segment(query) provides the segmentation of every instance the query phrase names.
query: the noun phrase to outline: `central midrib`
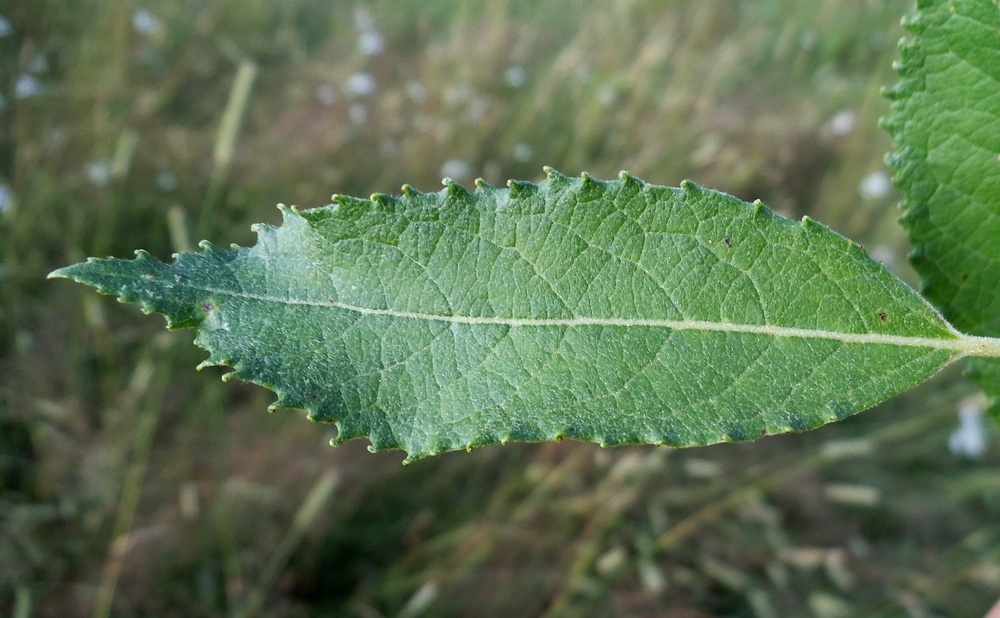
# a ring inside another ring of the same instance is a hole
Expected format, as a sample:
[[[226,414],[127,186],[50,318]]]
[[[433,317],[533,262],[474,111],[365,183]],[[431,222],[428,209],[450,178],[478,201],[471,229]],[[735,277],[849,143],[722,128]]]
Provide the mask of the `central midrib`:
[[[180,284],[190,288],[231,297],[279,304],[339,309],[365,315],[469,325],[501,325],[515,328],[536,327],[570,327],[591,326],[614,327],[644,327],[752,334],[783,338],[821,339],[853,344],[870,344],[932,349],[952,352],[962,356],[983,356],[1000,357],[1000,339],[968,336],[953,330],[952,338],[913,337],[872,333],[847,333],[817,329],[695,320],[669,320],[665,319],[580,317],[566,318],[518,318],[445,315],[361,307],[334,300],[322,301],[288,298]]]

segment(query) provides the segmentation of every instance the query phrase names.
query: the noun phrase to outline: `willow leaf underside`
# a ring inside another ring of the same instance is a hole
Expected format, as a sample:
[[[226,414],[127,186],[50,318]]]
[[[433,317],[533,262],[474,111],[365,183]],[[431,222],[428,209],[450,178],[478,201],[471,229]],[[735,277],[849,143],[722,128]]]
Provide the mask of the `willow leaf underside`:
[[[542,183],[513,182],[499,190],[481,181],[473,194],[451,181],[438,193],[422,193],[405,186],[402,197],[376,195],[367,200],[336,195],[332,206],[304,211],[282,207],[282,226],[258,225],[256,246],[223,250],[208,243],[165,264],[141,251],[134,260],[94,259],[54,272],[166,316],[169,328],[196,327],[196,343],[211,353],[205,364],[233,367],[230,376],[264,385],[279,394],[274,406],[307,409],[311,420],[337,423],[338,441],[367,436],[373,449],[404,448],[410,460],[430,454],[499,442],[574,439],[610,444],[643,443],[692,446],[809,429],[863,410],[920,382],[970,350],[971,339],[956,332],[929,305],[853,243],[808,218],[799,223],[772,214],[767,208],[685,182],[680,189],[650,185],[626,174],[612,182],[567,177],[549,169]]]

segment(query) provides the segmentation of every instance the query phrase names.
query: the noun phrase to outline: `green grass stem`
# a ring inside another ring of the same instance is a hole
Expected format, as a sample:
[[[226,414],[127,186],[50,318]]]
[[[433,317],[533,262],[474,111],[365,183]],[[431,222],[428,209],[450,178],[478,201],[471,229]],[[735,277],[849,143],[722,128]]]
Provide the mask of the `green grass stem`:
[[[206,238],[211,232],[216,220],[217,212],[220,207],[231,166],[235,149],[258,69],[256,63],[245,59],[239,66],[219,128],[213,152],[213,166],[205,199],[197,227],[196,235],[199,239]]]
[[[317,480],[297,511],[292,524],[273,553],[267,565],[260,575],[255,585],[248,593],[244,602],[233,615],[233,618],[252,618],[258,615],[277,578],[291,555],[322,511],[324,506],[333,494],[339,482],[339,476],[333,471],[324,474]]]

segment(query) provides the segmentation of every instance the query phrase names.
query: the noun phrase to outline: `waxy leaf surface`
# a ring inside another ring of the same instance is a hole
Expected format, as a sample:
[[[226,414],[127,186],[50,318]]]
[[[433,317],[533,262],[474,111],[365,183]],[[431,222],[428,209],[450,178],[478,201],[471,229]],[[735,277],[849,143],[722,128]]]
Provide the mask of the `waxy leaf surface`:
[[[920,0],[917,13],[903,23],[913,36],[901,43],[900,82],[886,94],[894,101],[892,114],[884,125],[893,135],[897,151],[888,158],[904,196],[902,220],[914,248],[910,259],[920,274],[922,291],[960,331],[978,336],[1000,337],[1000,130],[1000,8],[992,0]],[[994,413],[1000,422],[1000,361],[977,359],[970,363],[970,374],[977,379],[990,396]]]
[[[402,448],[411,459],[444,451],[506,441],[588,440],[606,444],[645,443],[690,446],[812,428],[865,409],[922,381],[961,354],[958,335],[928,304],[851,242],[815,222],[783,220],[764,207],[686,183],[681,190],[650,185],[625,174],[613,183],[566,177],[550,170],[540,185],[515,181],[502,190],[482,183],[472,195],[450,180],[442,192],[426,194],[405,187],[401,198],[378,195],[369,200],[335,196],[335,205],[307,211],[284,208],[281,227],[259,226],[256,246],[222,250],[204,242],[202,251],[165,264],[140,251],[134,260],[94,259],[56,272],[166,316],[170,327],[196,327],[196,343],[211,352],[206,363],[234,367],[230,375],[269,387],[279,394],[274,407],[303,407],[313,420],[337,423],[338,441],[368,436],[374,449]]]

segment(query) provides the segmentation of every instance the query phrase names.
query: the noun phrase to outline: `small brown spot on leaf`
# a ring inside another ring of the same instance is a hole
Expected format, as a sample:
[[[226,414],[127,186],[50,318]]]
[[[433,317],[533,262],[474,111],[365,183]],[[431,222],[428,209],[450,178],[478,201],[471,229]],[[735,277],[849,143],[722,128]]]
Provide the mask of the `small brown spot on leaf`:
[[[207,315],[211,313],[214,309],[214,305],[210,302],[207,302],[203,304],[202,308],[203,312]]]
[[[881,322],[886,322],[888,319],[888,315],[887,313],[883,311],[878,314]]]
[[[724,239],[723,239],[726,245],[731,248],[732,247],[732,243],[729,237],[725,235]]]
[[[961,276],[962,283],[963,282],[967,282],[970,276],[970,274],[968,273],[966,273]]]

